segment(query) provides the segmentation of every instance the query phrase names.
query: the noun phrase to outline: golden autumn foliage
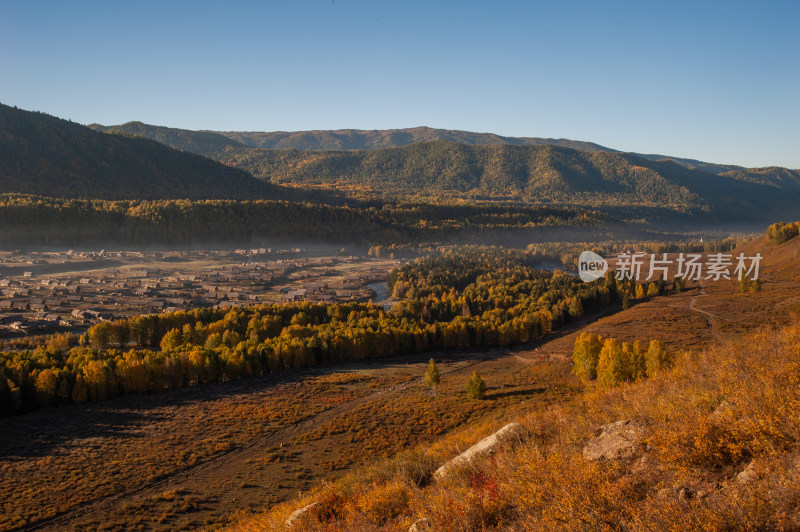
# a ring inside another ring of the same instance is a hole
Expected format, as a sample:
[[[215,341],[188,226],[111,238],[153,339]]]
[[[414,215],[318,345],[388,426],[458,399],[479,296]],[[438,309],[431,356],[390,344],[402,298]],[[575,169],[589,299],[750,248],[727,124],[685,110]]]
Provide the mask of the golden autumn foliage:
[[[614,338],[606,338],[590,332],[584,332],[576,340],[572,355],[573,365],[573,373],[587,383],[593,382],[602,387],[608,387],[652,375],[658,370],[668,368],[673,362],[674,354],[666,349],[663,343],[653,339],[645,350],[639,341],[631,343],[621,342]]]
[[[434,530],[588,530],[611,529],[644,530],[791,530],[800,526],[800,322],[782,329],[764,329],[699,353],[681,353],[673,367],[650,372],[653,362],[663,356],[663,346],[652,344],[645,353],[649,378],[602,389],[592,389],[566,403],[532,413],[522,421],[530,436],[522,443],[505,447],[490,457],[461,468],[443,481],[432,480],[433,470],[510,419],[463,428],[428,446],[400,453],[392,459],[356,471],[309,494],[234,523],[232,530],[281,529],[290,512],[314,501],[315,508],[296,523],[293,530],[407,530],[417,519],[426,518]],[[590,461],[582,457],[583,446],[594,436],[597,427],[619,420],[633,420],[639,426],[640,444],[631,459]],[[620,343],[608,339],[601,349],[611,352]]]
[[[531,253],[490,248],[478,248],[427,257],[392,272],[390,287],[403,298],[388,312],[380,306],[360,303],[313,304],[308,302],[250,306],[229,309],[206,308],[155,315],[144,315],[92,325],[87,334],[91,346],[69,347],[69,340],[51,342],[32,350],[0,352],[0,417],[56,404],[95,402],[122,395],[153,393],[201,384],[224,382],[324,364],[335,364],[447,349],[507,346],[539,339],[561,324],[580,318],[583,312],[606,308],[617,295],[616,282],[585,283],[561,272],[547,272],[537,268],[537,259]],[[58,373],[45,375],[38,385],[39,373],[47,369]],[[52,392],[53,386],[67,390],[59,395]]]
[[[789,223],[779,222],[769,226],[766,233],[775,244],[779,245],[791,239],[800,233],[800,222],[791,222]]]

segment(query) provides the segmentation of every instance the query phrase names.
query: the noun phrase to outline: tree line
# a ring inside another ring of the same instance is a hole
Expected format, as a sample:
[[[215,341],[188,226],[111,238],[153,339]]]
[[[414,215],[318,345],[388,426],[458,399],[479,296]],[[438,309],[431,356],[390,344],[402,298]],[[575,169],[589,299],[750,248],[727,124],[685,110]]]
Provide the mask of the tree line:
[[[657,371],[671,366],[674,361],[674,354],[665,347],[663,343],[657,340],[651,340],[646,348],[640,341],[630,342],[621,342],[615,338],[605,338],[600,335],[585,331],[576,339],[572,356],[573,364],[573,373],[588,383],[592,382],[603,388],[651,376]]]
[[[188,386],[234,380],[322,364],[340,364],[361,360],[447,349],[507,346],[540,338],[559,325],[620,299],[614,278],[587,284],[563,273],[538,270],[524,251],[478,249],[460,254],[452,253],[424,259],[405,266],[392,275],[389,284],[400,300],[390,312],[373,304],[351,303],[323,304],[295,303],[239,307],[226,310],[211,308],[137,317],[93,325],[78,347],[54,341],[33,350],[0,352],[0,412],[5,415],[29,411],[43,406],[99,401],[119,395],[151,393]]]
[[[0,244],[8,246],[33,245],[103,245],[107,242],[135,246],[162,244],[184,245],[211,242],[297,241],[301,239],[350,244],[385,244],[419,242],[451,241],[455,238],[501,231],[512,235],[529,235],[538,229],[558,227],[581,228],[606,223],[606,217],[574,208],[540,207],[516,205],[445,205],[392,203],[339,206],[312,203],[262,200],[243,201],[233,200],[131,200],[113,201],[51,198],[16,194],[0,194]]]

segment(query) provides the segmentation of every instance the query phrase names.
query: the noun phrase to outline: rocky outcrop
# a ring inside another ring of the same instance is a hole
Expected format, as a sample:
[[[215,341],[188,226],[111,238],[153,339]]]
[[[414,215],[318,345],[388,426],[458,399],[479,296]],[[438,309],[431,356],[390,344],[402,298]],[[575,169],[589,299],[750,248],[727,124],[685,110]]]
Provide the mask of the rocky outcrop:
[[[757,479],[759,475],[757,469],[757,465],[756,460],[752,460],[745,468],[744,470],[737,474],[737,481],[742,484],[745,484],[753,480]]]
[[[426,518],[421,518],[414,522],[409,529],[409,532],[424,532],[432,530],[432,526],[430,520]]]
[[[641,425],[629,420],[623,420],[600,427],[593,439],[589,441],[583,449],[583,457],[589,461],[606,460],[618,460],[632,457],[640,447],[640,435]]]
[[[711,419],[715,421],[719,421],[733,414],[733,410],[732,406],[730,402],[726,400],[722,400],[720,403],[711,414]]]
[[[306,514],[307,512],[318,504],[317,502],[314,502],[293,512],[287,519],[285,523],[286,527],[290,528]]]
[[[491,455],[504,443],[523,439],[525,432],[524,427],[518,423],[511,423],[506,425],[495,433],[480,441],[462,453],[441,466],[434,474],[435,480],[440,480],[446,477],[453,468],[469,464],[473,460]]]

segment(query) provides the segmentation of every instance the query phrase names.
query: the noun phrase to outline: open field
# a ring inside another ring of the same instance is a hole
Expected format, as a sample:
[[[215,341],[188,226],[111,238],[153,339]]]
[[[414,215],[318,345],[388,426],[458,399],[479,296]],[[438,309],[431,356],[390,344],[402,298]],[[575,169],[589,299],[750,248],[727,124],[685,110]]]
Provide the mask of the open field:
[[[88,407],[65,407],[2,420],[3,528],[28,525],[48,529],[140,526],[159,529],[194,528],[200,525],[222,524],[233,511],[279,501],[311,486],[313,482],[367,459],[433,440],[436,436],[476,419],[522,404],[544,406],[577,391],[566,363],[530,366],[501,350],[485,353],[454,353],[438,356],[444,380],[436,397],[420,382],[428,358],[424,357],[317,370],[280,378],[262,378],[133,398],[121,398]],[[490,385],[489,400],[475,403],[463,399],[463,388],[470,371],[477,368]]]

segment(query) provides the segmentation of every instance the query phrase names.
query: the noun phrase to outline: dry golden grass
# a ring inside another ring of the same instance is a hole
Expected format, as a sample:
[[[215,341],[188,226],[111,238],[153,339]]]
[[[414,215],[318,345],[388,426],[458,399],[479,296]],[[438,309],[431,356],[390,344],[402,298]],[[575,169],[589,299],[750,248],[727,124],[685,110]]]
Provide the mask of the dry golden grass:
[[[405,452],[388,461],[350,474],[299,499],[273,508],[260,515],[239,520],[233,530],[280,529],[290,512],[311,502],[319,503],[296,524],[296,530],[406,530],[417,518],[428,518],[436,530],[512,529],[517,530],[597,529],[666,530],[709,529],[789,530],[800,527],[800,322],[780,329],[762,329],[737,340],[728,340],[702,353],[684,353],[673,369],[656,374],[653,378],[607,390],[590,390],[569,402],[528,416],[524,421],[532,436],[522,445],[501,451],[492,458],[475,463],[442,482],[430,481],[433,469],[498,426],[498,422],[474,426],[452,433],[431,446]],[[621,461],[588,462],[581,455],[582,448],[600,425],[626,418],[642,423],[643,445],[632,459]],[[736,476],[752,462],[755,475],[749,482],[741,483]]]

